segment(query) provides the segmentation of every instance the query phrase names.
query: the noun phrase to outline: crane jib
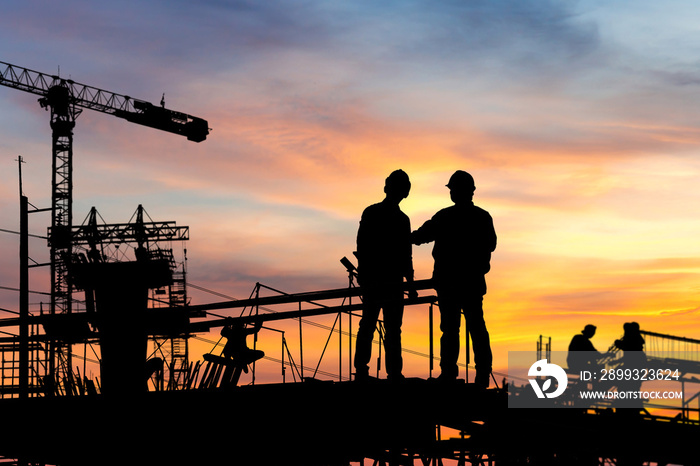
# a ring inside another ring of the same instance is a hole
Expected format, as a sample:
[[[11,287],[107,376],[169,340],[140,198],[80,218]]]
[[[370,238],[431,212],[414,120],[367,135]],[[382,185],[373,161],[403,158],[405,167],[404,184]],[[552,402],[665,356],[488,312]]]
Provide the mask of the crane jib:
[[[204,141],[209,133],[208,122],[204,119],[192,116],[185,113],[175,111],[124,95],[118,94],[78,83],[74,81],[12,65],[4,62],[0,62],[0,85],[9,87],[42,96],[40,103],[44,106],[51,106],[50,96],[58,90],[68,90],[70,104],[80,107],[114,115],[134,123],[185,136],[190,140],[196,142]]]

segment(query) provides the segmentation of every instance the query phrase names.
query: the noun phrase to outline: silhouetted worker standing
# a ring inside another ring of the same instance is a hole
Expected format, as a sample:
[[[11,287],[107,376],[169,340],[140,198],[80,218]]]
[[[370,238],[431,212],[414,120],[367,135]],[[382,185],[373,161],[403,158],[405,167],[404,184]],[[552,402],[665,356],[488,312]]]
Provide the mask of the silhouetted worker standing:
[[[419,244],[434,242],[432,254],[434,259],[433,278],[441,315],[441,371],[440,380],[455,380],[458,375],[457,363],[459,355],[461,314],[465,315],[467,328],[472,340],[476,370],[475,382],[479,387],[488,388],[492,364],[490,341],[483,314],[483,297],[486,292],[485,274],[489,271],[491,254],[496,248],[497,238],[490,213],[472,204],[475,187],[473,178],[469,173],[459,170],[452,175],[447,185],[454,205],[441,210],[412,234],[412,243]]]
[[[367,207],[362,214],[357,236],[358,280],[361,287],[363,303],[362,317],[359,324],[354,361],[357,381],[369,378],[369,363],[371,356],[373,338],[380,310],[383,310],[385,333],[384,344],[386,355],[386,369],[388,378],[395,380],[403,379],[402,371],[403,363],[401,353],[401,328],[404,308],[403,303],[403,280],[413,283],[412,246],[410,240],[411,228],[409,219],[399,208],[399,203],[409,195],[411,184],[408,176],[403,170],[396,170],[386,177],[384,191],[386,195],[382,202]],[[410,295],[415,296],[415,290]]]
[[[569,370],[577,373],[583,370],[594,370],[598,360],[602,355],[596,349],[590,340],[596,333],[596,326],[590,324],[585,326],[581,333],[573,337],[568,348],[567,363]]]

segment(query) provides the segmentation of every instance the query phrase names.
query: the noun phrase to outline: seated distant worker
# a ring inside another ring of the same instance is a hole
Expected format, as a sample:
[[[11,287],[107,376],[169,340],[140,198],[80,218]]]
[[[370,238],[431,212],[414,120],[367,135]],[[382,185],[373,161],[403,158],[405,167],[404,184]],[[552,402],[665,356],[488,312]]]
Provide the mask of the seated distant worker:
[[[647,359],[644,351],[645,341],[641,333],[639,324],[636,322],[628,322],[623,325],[624,333],[622,338],[615,340],[614,347],[623,351],[623,355],[620,361],[622,363],[621,368],[625,368],[641,370],[646,368]]]
[[[647,358],[644,351],[645,341],[641,333],[639,324],[636,322],[628,322],[623,325],[624,334],[622,338],[615,340],[614,347],[623,351],[623,355],[620,361],[619,369],[634,371],[640,373],[647,368]],[[631,378],[627,379],[623,378],[617,384],[619,392],[638,392],[641,388],[642,382],[642,378]],[[619,407],[643,408],[643,398],[629,398],[627,399],[620,399],[615,406]]]
[[[596,332],[596,326],[590,324],[585,326],[582,332],[573,337],[568,348],[567,362],[570,373],[579,373],[584,370],[593,371],[597,370],[597,361],[603,356],[594,346],[591,341]]]
[[[254,326],[250,328],[246,328],[242,322],[235,321],[224,327],[221,332],[221,335],[228,339],[222,352],[224,357],[229,358],[241,365],[245,365],[244,370],[247,374],[247,365],[264,357],[264,352],[260,350],[251,349],[247,346],[246,339],[248,335],[255,334],[262,328],[262,321],[257,321]]]
[[[623,325],[624,334],[622,338],[615,340],[614,346],[619,349],[630,353],[626,353],[622,356],[625,357],[632,355],[635,360],[645,364],[647,358],[644,354],[644,349],[645,341],[641,334],[640,327],[637,322],[628,322]]]

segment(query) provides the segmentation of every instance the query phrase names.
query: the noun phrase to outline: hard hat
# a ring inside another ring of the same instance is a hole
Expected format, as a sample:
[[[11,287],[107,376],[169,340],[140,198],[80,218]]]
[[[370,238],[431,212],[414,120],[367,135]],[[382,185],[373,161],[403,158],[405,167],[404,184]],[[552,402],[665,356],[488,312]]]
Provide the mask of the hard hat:
[[[622,325],[625,332],[635,332],[635,333],[640,331],[640,327],[638,323],[636,322],[629,322]]]
[[[467,172],[462,170],[458,170],[451,176],[446,186],[451,189],[468,189],[475,190],[475,185],[473,177]]]
[[[385,187],[391,189],[410,189],[411,185],[408,175],[403,170],[399,169],[394,171],[386,178],[385,183]]]

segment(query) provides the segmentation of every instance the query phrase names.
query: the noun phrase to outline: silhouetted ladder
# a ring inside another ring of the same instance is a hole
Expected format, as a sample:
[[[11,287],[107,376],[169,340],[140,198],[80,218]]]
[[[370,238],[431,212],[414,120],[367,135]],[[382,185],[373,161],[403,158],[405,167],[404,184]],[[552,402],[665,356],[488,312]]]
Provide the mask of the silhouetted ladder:
[[[184,389],[187,382],[187,376],[189,373],[188,338],[186,334],[181,336],[173,336],[171,339],[170,370],[170,378],[168,384],[168,389],[173,390]],[[186,273],[183,265],[182,271],[173,270],[172,282],[169,287],[169,300],[171,307],[175,308],[187,305],[186,281]]]
[[[168,384],[168,390],[176,390],[183,389],[187,381],[187,376],[189,372],[188,345],[188,339],[186,338],[172,337],[171,342],[170,369],[170,378]]]
[[[19,362],[16,344],[5,344],[0,347],[0,355],[1,361],[0,370],[1,374],[0,381],[0,393],[3,397],[7,394],[11,394],[16,393],[19,385]]]
[[[185,271],[173,271],[172,283],[170,286],[170,295],[169,299],[171,307],[176,307],[185,306],[187,303],[186,284]]]
[[[20,388],[20,372],[19,341],[13,341],[0,344],[0,398],[13,398],[18,396]],[[41,344],[30,342],[27,347],[29,354],[29,359],[28,363],[29,367],[27,385],[29,395],[31,396],[41,392],[40,373],[43,373],[42,366],[45,370],[46,362],[41,358],[46,356],[45,348]]]

